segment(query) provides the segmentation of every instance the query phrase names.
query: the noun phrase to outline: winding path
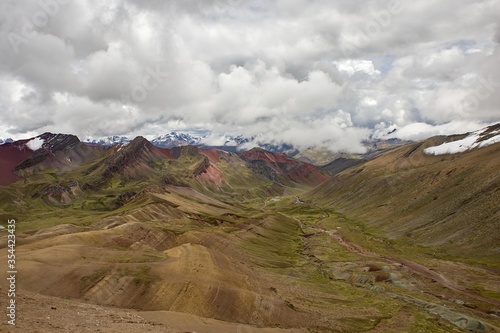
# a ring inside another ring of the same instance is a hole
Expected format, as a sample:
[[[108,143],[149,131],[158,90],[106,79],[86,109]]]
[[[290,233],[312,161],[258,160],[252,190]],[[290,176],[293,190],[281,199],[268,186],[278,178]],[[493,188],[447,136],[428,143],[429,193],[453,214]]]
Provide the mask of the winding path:
[[[372,258],[383,260],[387,262],[400,264],[406,267],[414,273],[426,278],[430,279],[444,287],[451,290],[467,296],[496,306],[500,306],[500,301],[478,295],[469,291],[455,282],[446,278],[443,274],[433,271],[425,266],[409,260],[381,255],[367,250],[358,245],[351,242],[337,230],[329,231],[321,229],[313,228],[321,232],[324,232],[350,251],[362,256]]]

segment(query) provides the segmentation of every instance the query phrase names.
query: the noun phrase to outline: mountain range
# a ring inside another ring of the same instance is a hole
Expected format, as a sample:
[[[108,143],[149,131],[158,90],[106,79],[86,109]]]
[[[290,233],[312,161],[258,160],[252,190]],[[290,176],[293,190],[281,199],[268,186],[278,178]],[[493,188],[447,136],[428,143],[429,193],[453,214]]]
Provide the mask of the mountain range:
[[[276,186],[308,184],[315,186],[326,179],[326,173],[317,167],[288,157],[283,154],[268,152],[258,149],[242,153],[234,153],[212,148],[199,148],[194,146],[184,145],[171,148],[161,148],[142,137],[138,137],[131,141],[112,145],[81,142],[76,136],[59,134],[45,133],[34,138],[7,143],[0,145],[0,153],[3,172],[0,181],[0,185],[8,185],[17,180],[39,175],[48,170],[56,174],[66,174],[70,172],[78,172],[77,178],[83,180],[85,186],[98,188],[108,186],[111,179],[119,177],[122,181],[137,181],[143,178],[151,182],[159,181],[180,184],[194,184],[219,187],[229,186],[235,187],[226,180],[239,173],[238,181],[249,182],[255,177],[255,184],[270,182]]]
[[[498,332],[500,325],[500,265],[498,259],[500,251],[500,124],[469,133],[429,138],[420,142],[372,141],[365,143],[373,147],[363,156],[340,153],[323,168],[285,154],[257,147],[244,151],[208,147],[181,135],[167,135],[162,139],[149,141],[140,136],[130,140],[120,137],[83,143],[74,135],[46,133],[33,138],[0,144],[0,221],[16,220],[17,283],[24,316],[50,316],[54,321],[19,320],[19,330],[61,332],[70,327],[77,332],[83,326],[104,332],[149,330],[153,332],[403,332]],[[307,150],[293,155],[305,158],[330,159],[322,150]],[[6,231],[0,227],[0,249],[9,247]],[[78,314],[68,319],[67,309],[76,309],[86,317],[82,320]],[[0,251],[0,262],[7,262],[7,251]],[[0,288],[7,290],[7,279],[0,279]],[[177,139],[181,145],[168,146]]]
[[[451,137],[441,136],[410,144],[383,154],[361,165],[354,166],[347,172],[338,174],[312,191],[310,195],[314,200],[353,212],[354,217],[364,220],[367,226],[390,237],[429,246],[437,247],[456,256],[473,256],[478,255],[482,258],[498,258],[500,239],[500,214],[498,202],[500,202],[500,146],[500,124],[474,132]]]
[[[10,138],[6,139],[5,140],[0,138],[0,145],[6,143],[13,142],[14,140]]]
[[[319,166],[323,166],[333,162],[337,159],[349,155],[351,159],[360,160],[367,160],[383,152],[410,142],[397,139],[383,139],[369,138],[362,142],[366,149],[366,153],[362,154],[356,154],[334,153],[327,149],[311,147],[307,149],[301,150],[289,144],[255,143],[255,146],[273,152],[280,153],[284,153],[299,160]],[[155,146],[162,148],[169,148],[188,145],[195,146],[202,148],[214,148],[231,152],[247,150],[243,148],[255,141],[255,137],[245,137],[240,135],[234,136],[228,135],[215,139],[209,135],[205,134],[193,134],[185,132],[178,132],[174,131],[151,139],[151,143]],[[87,138],[82,141],[88,143],[105,146],[111,146],[119,144],[126,144],[132,140],[124,136],[110,136],[101,138]]]

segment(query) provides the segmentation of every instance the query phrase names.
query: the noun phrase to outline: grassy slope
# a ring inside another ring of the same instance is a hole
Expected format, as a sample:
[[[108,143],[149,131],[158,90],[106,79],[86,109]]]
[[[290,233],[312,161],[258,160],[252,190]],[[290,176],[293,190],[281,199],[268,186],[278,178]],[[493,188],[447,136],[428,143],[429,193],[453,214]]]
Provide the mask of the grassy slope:
[[[111,215],[122,223],[131,221],[145,223],[154,229],[174,236],[167,243],[170,248],[189,243],[204,246],[198,250],[201,256],[205,248],[216,258],[219,253],[230,257],[231,265],[241,262],[251,293],[257,292],[262,303],[254,304],[251,308],[226,312],[213,310],[202,297],[206,292],[202,284],[189,289],[182,289],[190,283],[181,281],[173,282],[169,278],[174,272],[174,265],[165,276],[169,258],[158,248],[134,249],[123,240],[118,243],[104,240],[116,239],[118,229],[112,228],[102,235],[95,223],[89,230],[66,239],[64,235],[31,242],[27,238],[22,249],[24,258],[45,258],[44,272],[37,272],[37,266],[24,268],[34,276],[48,274],[46,281],[52,281],[49,294],[62,297],[67,296],[107,305],[158,310],[155,295],[163,290],[163,285],[175,291],[178,285],[185,294],[184,302],[172,307],[176,311],[183,311],[230,321],[241,321],[256,325],[290,327],[302,326],[306,316],[309,327],[319,331],[362,331],[390,326],[391,318],[406,311],[406,305],[376,292],[353,286],[347,282],[330,280],[324,271],[325,262],[354,262],[364,265],[365,260],[321,236],[309,238],[303,236],[314,227],[334,228],[343,217],[330,210],[326,211],[313,206],[293,205],[294,197],[282,198],[269,204],[263,211],[265,199],[246,202],[237,207],[220,202],[183,188],[171,187],[166,193],[152,195],[140,202],[133,202]],[[440,322],[424,311],[417,311],[412,320],[403,324],[409,332],[417,332],[422,329],[445,332],[453,329],[448,323]],[[67,262],[76,261],[65,269],[51,269],[52,265],[59,266],[54,251],[64,248]],[[125,299],[107,296],[110,288],[124,288],[131,296]],[[78,288],[65,289],[67,278],[74,279]],[[20,282],[26,290],[34,288],[29,279]],[[310,260],[310,252],[325,261],[321,263]],[[246,298],[249,291],[237,291],[238,297]],[[71,249],[76,244],[84,245],[87,250]],[[124,230],[119,239],[133,236]],[[94,249],[97,244],[100,248],[98,257]],[[169,294],[163,294],[162,299],[169,299]],[[102,218],[94,215],[94,223]],[[229,300],[237,296],[225,295]],[[192,257],[188,263],[199,259]],[[206,276],[210,271],[201,271]],[[244,317],[248,311],[252,316]],[[71,257],[74,250],[77,257]]]
[[[381,237],[377,228],[365,223],[366,219],[337,212],[329,202],[314,202],[297,205],[295,196],[270,198],[262,196],[268,184],[250,174],[240,174],[231,159],[219,162],[218,166],[227,176],[232,186],[218,188],[196,180],[188,173],[199,164],[198,156],[188,156],[178,164],[166,162],[152,167],[160,178],[166,170],[199,190],[172,186],[165,188],[151,187],[159,178],[150,183],[140,179],[124,181],[118,176],[112,178],[98,191],[85,190],[68,204],[55,204],[43,197],[30,197],[51,183],[61,182],[61,176],[49,170],[24,183],[0,188],[3,216],[8,217],[13,213],[18,220],[19,239],[26,256],[42,257],[49,261],[40,272],[38,265],[26,267],[34,276],[47,275],[47,281],[53,281],[50,293],[62,297],[67,296],[115,306],[148,308],[154,304],[160,308],[166,303],[156,301],[159,291],[171,288],[185,294],[181,303],[171,305],[177,310],[225,320],[268,326],[298,327],[306,323],[314,330],[399,332],[452,331],[455,327],[423,310],[378,292],[354,286],[351,281],[334,278],[336,268],[351,265],[346,272],[352,276],[362,274],[363,267],[374,261],[348,250],[319,230],[341,230],[347,238],[373,252],[406,258],[437,267],[441,263],[429,249]],[[215,261],[214,271],[222,269],[238,280],[237,271],[244,272],[248,286],[241,289],[230,281],[221,283],[210,280],[189,289],[193,282],[212,271],[201,271],[190,280],[184,271],[192,261],[203,265],[204,255]],[[184,244],[200,245],[184,253],[187,266],[174,267],[162,248],[183,249]],[[418,291],[402,289],[386,282],[379,282],[379,286],[406,296],[423,298],[427,301],[436,301],[430,294],[437,292],[438,287],[426,287],[429,295],[423,295]],[[52,232],[40,235],[40,230],[66,223],[87,228],[70,237]],[[486,296],[497,297],[491,285],[483,283],[471,267],[470,275],[474,278],[470,285]],[[212,308],[212,288],[222,288],[223,299],[216,301],[238,309],[234,311]],[[150,239],[138,248],[133,244],[145,242],[139,236],[138,230],[153,230],[143,235],[153,234],[166,239],[161,246]],[[76,266],[68,265],[68,271],[61,270],[57,257],[52,263],[50,253],[58,253],[65,249],[66,260]],[[65,178],[85,182],[83,171],[90,167],[86,165],[67,174]],[[124,205],[117,208],[116,199],[124,192],[139,193]],[[117,293],[120,287],[131,293],[129,298],[112,297],[112,303],[107,303],[107,293]],[[180,280],[169,280],[174,268],[184,272]],[[37,288],[35,282],[28,279],[21,282],[26,289]],[[113,227],[124,223],[139,223],[144,225],[131,224],[132,230]],[[239,302],[254,304],[246,308],[240,308],[233,303],[239,298]],[[75,281],[78,288],[69,290],[64,286]],[[173,296],[167,293],[160,297],[166,301]],[[301,195],[300,189],[290,189],[294,195]],[[474,316],[478,313],[461,308],[466,313]],[[74,249],[76,239],[83,248]],[[483,303],[477,302],[474,306],[485,307]],[[101,235],[103,228],[110,229]]]
[[[447,254],[449,258],[459,258],[489,265],[498,265],[500,218],[498,210],[500,175],[497,171],[500,164],[500,144],[463,154],[440,156],[428,156],[423,153],[424,147],[437,144],[430,139],[422,144],[415,144],[383,155],[361,166],[352,168],[336,176],[310,193],[309,198],[326,207],[334,207],[345,212],[352,218],[365,222],[368,228],[379,235],[389,236],[402,244],[407,243],[420,244],[438,249],[440,254]]]

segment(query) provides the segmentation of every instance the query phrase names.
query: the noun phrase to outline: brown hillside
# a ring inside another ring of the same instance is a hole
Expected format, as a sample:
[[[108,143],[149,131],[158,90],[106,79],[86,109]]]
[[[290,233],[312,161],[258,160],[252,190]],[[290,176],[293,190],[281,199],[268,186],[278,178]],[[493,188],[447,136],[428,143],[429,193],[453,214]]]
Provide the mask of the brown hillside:
[[[32,139],[15,141],[11,143],[7,143],[0,146],[0,185],[9,185],[20,179],[25,178],[45,170],[51,170],[61,173],[76,169],[83,164],[103,156],[106,150],[104,147],[94,146],[82,143],[76,136],[61,134],[45,133],[36,137],[44,141],[43,146],[33,152],[26,144]]]
[[[291,158],[284,154],[270,152],[260,148],[254,148],[250,150],[242,153],[239,155],[249,164],[250,168],[265,178],[279,182],[288,181],[292,181],[299,184],[310,185],[317,185],[328,179],[328,176],[317,167],[311,164],[299,161],[295,159]]]
[[[424,148],[437,145],[457,138],[443,137],[436,137],[418,143],[412,144],[384,154],[375,159],[364,164],[347,170],[337,175],[311,192],[310,197],[322,203],[343,209],[349,214],[366,222],[369,227],[379,230],[390,237],[407,239],[421,244],[440,247],[456,254],[479,254],[485,256],[498,256],[500,249],[500,172],[500,144],[474,150],[464,153],[448,155],[434,156],[424,154]]]

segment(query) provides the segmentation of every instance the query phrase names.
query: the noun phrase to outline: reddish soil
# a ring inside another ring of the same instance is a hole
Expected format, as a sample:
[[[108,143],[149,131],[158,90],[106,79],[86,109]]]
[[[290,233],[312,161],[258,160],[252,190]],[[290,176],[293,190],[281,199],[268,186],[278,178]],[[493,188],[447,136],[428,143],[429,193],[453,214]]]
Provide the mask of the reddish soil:
[[[241,152],[241,156],[247,159],[257,161],[264,161],[274,169],[279,172],[281,168],[278,165],[278,163],[288,164],[292,163],[296,163],[296,161],[288,157],[287,155],[278,153],[274,153],[258,148],[254,148],[250,150],[242,153]]]
[[[29,140],[24,140],[22,141],[18,141],[14,143],[7,143],[0,146],[0,170],[2,170],[0,173],[0,185],[5,186],[15,182],[21,178],[15,175],[12,171],[18,164],[30,157],[33,153],[33,151],[26,147],[23,143]]]
[[[218,187],[222,187],[221,186],[224,181],[224,177],[223,174],[219,168],[210,163],[208,167],[199,175],[200,178],[206,182],[214,185]]]
[[[152,150],[155,152],[168,159],[174,159],[174,157],[172,154],[172,153],[171,149],[161,148],[157,147],[153,147]]]
[[[326,181],[329,177],[322,173],[318,168],[311,164],[302,162],[291,158],[284,154],[274,153],[259,148],[255,148],[240,154],[243,158],[250,161],[263,162],[279,174],[285,175],[286,177],[295,182],[301,184],[314,185],[318,185]]]
[[[310,164],[304,163],[300,163],[297,168],[294,168],[287,173],[288,177],[292,180],[298,183],[303,183],[313,185],[317,185],[322,183],[326,181],[329,177],[324,174],[318,170],[318,168]]]
[[[220,161],[218,154],[220,151],[221,150],[213,149],[203,149],[202,148],[201,153],[210,159],[211,161],[216,163]]]

